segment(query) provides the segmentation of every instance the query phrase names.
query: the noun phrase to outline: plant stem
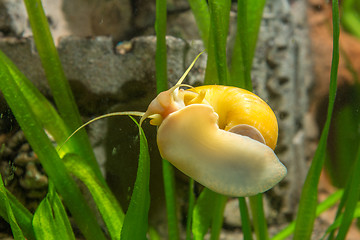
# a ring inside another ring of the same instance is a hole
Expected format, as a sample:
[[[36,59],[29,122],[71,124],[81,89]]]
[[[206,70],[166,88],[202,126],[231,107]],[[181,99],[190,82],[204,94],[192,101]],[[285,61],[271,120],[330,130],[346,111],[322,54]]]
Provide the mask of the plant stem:
[[[211,236],[210,240],[218,240],[219,238],[223,223],[223,217],[225,206],[226,203],[228,198],[225,196],[220,194],[216,194],[216,198],[214,199],[215,203],[215,207],[213,211],[214,211],[213,216],[211,228]]]
[[[186,240],[190,240],[192,239],[191,235],[192,237],[191,229],[192,231],[192,220],[194,208],[195,203],[194,188],[194,180],[190,178],[189,185],[189,200],[188,205],[189,203],[188,210],[187,218],[186,231]]]
[[[156,0],[156,18],[155,27],[157,40],[156,45],[156,72],[157,92],[159,93],[168,89],[167,81],[167,62],[166,39],[166,27],[167,9],[166,0]],[[175,182],[173,166],[167,161],[163,159],[162,162],[163,170],[163,174],[165,194],[167,212],[168,222],[168,231],[169,239],[173,239],[175,240],[179,239],[179,232],[177,224],[176,206],[175,191]]]
[[[239,206],[241,218],[241,224],[244,237],[244,240],[251,240],[253,239],[252,236],[251,226],[248,209],[245,198],[244,197],[240,197],[238,198],[239,202]]]
[[[262,194],[257,194],[257,195],[249,197],[253,220],[254,228],[256,235],[258,240],[264,240],[269,239],[266,220],[264,214],[263,203]]]

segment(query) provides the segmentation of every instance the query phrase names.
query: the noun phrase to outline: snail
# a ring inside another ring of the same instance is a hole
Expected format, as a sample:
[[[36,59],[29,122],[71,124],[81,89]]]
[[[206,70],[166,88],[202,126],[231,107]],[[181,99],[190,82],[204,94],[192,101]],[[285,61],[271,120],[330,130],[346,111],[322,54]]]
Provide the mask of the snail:
[[[92,120],[82,126],[82,127],[98,119],[113,115],[134,115],[141,116],[140,126],[146,118],[151,118],[150,124],[158,126],[157,137],[157,143],[161,156],[172,164],[178,169],[204,186],[220,194],[237,197],[244,196],[250,196],[267,191],[284,178],[287,172],[286,168],[279,160],[274,152],[278,135],[278,127],[275,115],[271,108],[258,96],[246,90],[234,87],[215,85],[209,85],[197,87],[193,87],[182,83],[185,77],[195,63],[196,58],[175,86],[166,91],[159,93],[155,99],[150,103],[146,112],[127,112],[107,114]],[[190,88],[185,90],[179,88],[184,86]]]

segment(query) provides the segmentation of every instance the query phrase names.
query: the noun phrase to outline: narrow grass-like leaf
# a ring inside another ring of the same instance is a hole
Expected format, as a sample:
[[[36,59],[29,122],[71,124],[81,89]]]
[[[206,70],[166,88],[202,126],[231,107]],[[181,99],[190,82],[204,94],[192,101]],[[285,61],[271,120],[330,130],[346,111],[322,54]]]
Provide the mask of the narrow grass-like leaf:
[[[317,217],[324,212],[335,205],[341,198],[343,196],[344,192],[343,190],[338,190],[332,194],[325,200],[318,205],[316,209],[316,217]],[[276,234],[271,240],[283,240],[290,236],[294,231],[295,229],[295,221],[293,221],[285,228]]]
[[[242,231],[244,236],[244,240],[250,240],[254,239],[252,237],[251,223],[250,221],[248,209],[245,198],[243,197],[239,197],[239,205],[241,220]]]
[[[77,127],[81,125],[81,118],[69,85],[64,73],[50,30],[42,5],[41,0],[24,0],[28,14],[37,50],[50,87],[57,107],[62,118],[71,131],[74,131]],[[77,134],[76,139],[81,143],[82,147],[89,156],[83,158],[93,169],[99,179],[103,178],[95,158],[85,130],[82,130]]]
[[[167,11],[166,0],[156,0],[156,19],[155,23],[156,39],[156,53],[155,57],[156,69],[156,73],[157,93],[167,90],[168,86],[167,73],[167,58],[166,35]]]
[[[91,168],[82,161],[78,155],[72,154],[66,154],[63,159],[67,168],[69,172],[75,176],[84,183],[89,190],[93,198],[107,228],[109,232],[111,239],[119,239],[120,237],[119,233],[120,233],[123,223],[124,219],[124,213],[115,197],[107,186],[103,184],[96,178],[94,173]]]
[[[207,46],[209,37],[210,22],[210,18],[208,6],[206,0],[191,0],[187,1],[189,2],[191,9],[195,17],[196,22],[202,39],[205,47],[207,50]]]
[[[36,239],[41,240],[54,240],[59,239],[68,240],[75,239],[68,217],[60,199],[55,190],[54,186],[50,180],[49,185],[49,190],[46,197],[42,200],[35,212],[33,219],[33,225],[36,237]]]
[[[246,35],[248,51],[248,57],[246,58],[248,62],[250,68],[251,70],[252,65],[252,61],[254,57],[259,32],[260,24],[262,19],[262,15],[266,0],[250,1],[248,0],[248,3],[246,7],[247,11],[247,18],[246,25],[247,23],[246,31]]]
[[[353,169],[352,174],[349,180],[349,184],[347,184],[347,188],[349,188],[349,193],[348,197],[346,201],[345,208],[339,231],[336,237],[336,240],[346,239],[345,238],[347,233],[349,229],[352,222],[355,209],[360,196],[360,180],[359,176],[360,172],[360,146],[359,144],[357,156],[355,161]]]
[[[13,212],[12,207],[9,200],[7,196],[7,192],[5,187],[3,183],[1,173],[0,176],[0,201],[1,205],[5,205],[7,220],[11,227],[14,239],[17,240],[21,240],[25,239],[24,235],[21,229],[18,224]]]
[[[167,160],[163,159],[162,161],[163,175],[164,187],[165,191],[166,207],[167,211],[168,227],[168,233],[169,239],[175,239],[173,240],[179,239],[178,219],[177,215],[176,206],[176,197],[175,199],[176,192],[175,181],[174,172],[174,168]]]
[[[215,204],[213,211],[213,215],[211,227],[211,235],[210,239],[213,240],[217,240],[219,239],[222,228],[223,222],[223,217],[224,213],[225,205],[227,201],[227,196],[216,194],[214,199],[212,200],[216,203]]]
[[[32,226],[32,219],[33,215],[23,206],[5,187],[5,191],[6,195],[5,196],[4,191],[0,191],[0,216],[4,218],[6,220],[5,221],[9,222],[7,211],[7,204],[5,204],[5,201],[6,197],[10,205],[13,213],[16,219],[16,221],[22,231],[27,239],[35,239],[35,235]]]
[[[228,33],[230,12],[231,2],[230,0],[209,0],[210,24],[211,31],[209,42],[211,43],[213,40],[214,46],[214,54],[215,58],[213,59],[208,56],[208,61],[215,61],[216,65],[217,73],[219,84],[224,85],[228,85],[228,73],[226,53],[227,37]]]
[[[42,6],[41,0],[24,0],[28,14],[37,50],[39,54],[43,68],[44,68],[46,76],[50,86],[57,106],[61,115],[66,121],[68,125],[74,130],[81,124],[81,119],[77,109],[74,99],[64,73],[50,30],[47,19]]]
[[[340,227],[341,224],[343,219],[343,214],[340,214],[336,219],[328,228],[321,239],[320,240],[326,239],[324,238],[331,232],[333,232]],[[358,218],[360,217],[360,203],[358,202],[356,207],[353,213],[353,219]],[[344,237],[343,239],[345,239]]]
[[[220,81],[218,77],[216,62],[215,51],[215,45],[214,34],[212,28],[210,28],[209,31],[209,36],[207,46],[207,62],[205,71],[204,84],[205,85],[211,85],[220,84]]]
[[[156,18],[155,27],[157,40],[156,45],[156,71],[157,93],[167,90],[168,86],[167,71],[167,58],[166,33],[167,11],[167,7],[166,0],[156,0]],[[174,170],[172,165],[167,161],[163,159],[162,161],[163,173],[165,196],[167,213],[168,227],[168,238],[175,240],[179,239],[179,234],[177,218],[176,209],[175,189],[175,185]]]
[[[204,188],[196,202],[194,210],[193,217],[192,229],[194,240],[202,240],[209,229],[211,225],[213,217],[213,209],[215,208],[215,204],[216,204],[214,200],[217,196],[218,194],[206,188]]]
[[[251,210],[252,211],[253,223],[255,231],[258,240],[259,239],[264,240],[269,239],[267,228],[267,225],[264,213],[263,205],[263,201],[262,194],[257,194],[257,195],[249,197]]]
[[[188,210],[186,226],[186,240],[191,240],[192,238],[192,231],[191,233],[192,225],[192,221],[194,208],[195,202],[194,185],[194,181],[195,180],[191,179],[189,181],[189,191]]]
[[[135,183],[130,203],[127,211],[125,216],[123,226],[121,232],[121,240],[129,240],[127,239],[135,240],[142,240],[146,239],[146,235],[148,228],[148,214],[150,203],[149,181],[150,175],[150,158],[148,150],[148,146],[146,138],[144,132],[139,125],[140,149],[139,160],[136,180]],[[138,123],[133,119],[136,124]]]
[[[304,184],[300,200],[296,222],[296,225],[294,235],[294,239],[297,240],[310,239],[316,214],[317,196],[317,189],[319,180],[325,157],[326,146],[327,140],[334,104],[337,85],[337,76],[339,60],[339,18],[338,1],[336,0],[332,0],[333,18],[333,53],[331,71],[330,80],[329,101],[327,117],[324,128],[321,135],[318,147],[316,151]]]
[[[96,221],[95,217],[92,213],[80,191],[74,181],[67,172],[63,162],[61,160],[44,131],[40,123],[36,118],[22,93],[13,79],[19,77],[13,74],[12,76],[4,62],[0,62],[0,89],[23,131],[27,139],[37,155],[41,163],[49,177],[54,183],[57,189],[64,199],[66,205],[69,209],[82,232],[89,239],[104,239],[104,236],[99,226]]]
[[[252,92],[251,77],[251,71],[253,58],[255,53],[255,49],[260,25],[261,22],[263,9],[265,4],[265,0],[253,1],[244,0],[242,1],[238,1],[237,26],[237,30],[233,53],[231,63],[231,80],[229,83],[230,85],[235,86],[242,87]]]
[[[341,200],[337,208],[336,216],[334,221],[338,221],[338,218],[343,215],[343,211],[347,204],[348,200],[352,193],[350,192],[353,190],[351,185],[353,181],[353,179],[352,178],[355,171],[355,168],[351,168],[353,169],[349,175],[350,175],[350,178],[349,178],[345,187],[344,192],[341,198]],[[335,235],[335,230],[331,230],[328,237],[328,240],[330,240],[334,239]],[[355,160],[357,161],[357,157]],[[355,162],[354,164],[356,164]]]

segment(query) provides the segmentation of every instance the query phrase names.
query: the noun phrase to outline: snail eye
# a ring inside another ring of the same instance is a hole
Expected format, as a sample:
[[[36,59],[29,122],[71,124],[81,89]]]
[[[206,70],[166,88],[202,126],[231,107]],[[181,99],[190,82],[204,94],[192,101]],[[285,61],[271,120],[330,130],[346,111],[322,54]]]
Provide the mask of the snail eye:
[[[255,127],[245,124],[240,124],[238,125],[237,125],[228,130],[230,132],[244,136],[246,136],[262,143],[266,145],[266,142],[260,131],[255,128]]]

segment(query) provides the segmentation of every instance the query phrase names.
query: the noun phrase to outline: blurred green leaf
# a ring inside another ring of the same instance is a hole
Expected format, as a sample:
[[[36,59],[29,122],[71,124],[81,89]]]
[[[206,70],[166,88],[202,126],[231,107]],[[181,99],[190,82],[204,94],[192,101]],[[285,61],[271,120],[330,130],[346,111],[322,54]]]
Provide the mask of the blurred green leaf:
[[[199,31],[205,47],[207,49],[208,40],[209,40],[210,19],[209,11],[208,6],[206,0],[190,0],[188,1],[190,5],[190,6],[195,18]]]
[[[264,239],[269,239],[267,227],[267,223],[265,217],[263,206],[263,201],[262,194],[257,194],[257,195],[249,197],[251,210],[252,213],[253,223],[257,239],[261,239],[266,240]]]
[[[241,224],[244,237],[244,240],[250,240],[254,239],[252,237],[251,223],[250,221],[248,209],[245,198],[243,197],[239,197],[239,205],[241,221]]]
[[[53,240],[60,239],[64,240],[71,239],[75,239],[67,214],[61,201],[55,190],[55,188],[51,181],[49,183],[49,190],[47,195],[41,202],[35,212],[33,219],[33,225],[36,237],[36,239],[41,240]]]
[[[121,233],[121,239],[126,240],[130,239],[133,240],[141,240],[146,239],[146,234],[148,230],[148,214],[150,203],[149,181],[150,175],[150,158],[148,150],[148,146],[146,138],[144,133],[141,127],[139,125],[140,149],[139,160],[136,180],[135,183],[132,195],[127,212],[126,213]],[[137,125],[138,123],[132,118]]]
[[[344,191],[342,190],[338,190],[329,196],[322,202],[319,204],[318,205],[316,209],[316,217],[320,216],[319,215],[335,205],[343,195]],[[272,238],[270,239],[275,240],[282,240],[287,238],[294,232],[295,228],[295,221],[293,221],[285,228],[279,232]]]
[[[8,223],[10,224],[14,239],[17,240],[21,240],[25,239],[25,238],[21,229],[18,224],[13,212],[12,207],[9,200],[7,195],[7,191],[3,183],[1,173],[0,176],[0,201],[2,205],[5,205],[7,218]]]
[[[358,0],[344,0],[343,2],[342,0],[341,17],[341,22],[344,29],[352,34],[357,37],[360,38],[360,4]]]
[[[336,237],[336,240],[346,239],[345,238],[347,233],[349,229],[353,219],[353,217],[356,207],[358,201],[360,196],[360,180],[359,176],[360,172],[360,143],[358,146],[358,150],[356,159],[353,167],[351,176],[346,187],[348,192],[348,194],[345,205],[345,208],[338,233]]]
[[[167,4],[166,0],[156,0],[156,20],[155,24],[156,36],[156,57],[155,61],[156,69],[156,73],[157,93],[163,92],[168,89],[167,66],[167,55],[166,34],[167,12]],[[168,234],[168,238],[174,240],[180,239],[179,238],[178,220],[176,212],[175,185],[174,171],[173,167],[167,160],[163,159],[162,162],[164,184],[166,207],[167,212]]]
[[[354,162],[356,158],[357,149],[360,142],[360,113],[358,110],[360,107],[360,87],[358,83],[346,89],[346,93],[342,100],[345,101],[338,104],[338,111],[335,111],[332,121],[332,136],[328,140],[327,154],[325,163],[326,169],[330,176],[333,184],[338,187],[345,187],[347,181]]]
[[[188,209],[186,227],[186,240],[191,240],[192,238],[192,221],[194,209],[195,202],[194,185],[195,184],[194,180],[190,178],[189,183],[189,192],[188,205]]]
[[[225,205],[227,201],[228,197],[220,194],[216,194],[214,199],[213,200],[215,203],[215,205],[213,210],[213,214],[211,228],[211,235],[210,240],[217,240],[220,238],[220,234],[222,229],[223,222],[224,216],[223,218],[224,213]]]
[[[230,0],[209,0],[210,24],[210,29],[208,47],[208,60],[206,68],[205,79],[205,84],[213,84],[217,83],[221,85],[228,85],[228,73],[226,53],[227,38],[229,26],[229,22],[231,2]],[[213,78],[217,75],[217,79]]]
[[[167,57],[166,34],[167,12],[167,7],[166,0],[156,0],[156,19],[155,23],[156,39],[156,53],[155,58],[156,68],[156,72],[157,94],[168,89],[167,68]]]
[[[161,240],[161,238],[159,234],[153,227],[149,227],[149,234],[150,240]]]
[[[313,159],[303,187],[299,205],[294,236],[294,240],[301,240],[310,239],[316,215],[317,197],[318,192],[317,191],[319,179],[324,162],[326,149],[327,139],[329,131],[335,99],[337,84],[337,76],[339,60],[339,16],[338,1],[334,0],[332,1],[333,17],[333,53],[330,78],[329,101],[327,117],[325,125],[322,132],[318,146]]]
[[[214,211],[213,211],[216,206],[216,202],[215,199],[220,195],[206,188],[204,188],[196,202],[195,205],[193,214],[192,229],[194,240],[202,240],[209,229],[212,223],[213,219]]]
[[[5,188],[6,197],[4,194],[4,191],[0,191],[0,216],[4,218],[8,223],[9,221],[7,211],[7,205],[5,202],[7,197],[7,200],[10,204],[13,213],[15,217],[17,222],[27,239],[35,239],[35,236],[32,225],[32,220],[33,216],[28,209],[27,209],[16,199],[14,195],[13,195]]]
[[[123,211],[120,206],[115,197],[107,186],[103,184],[96,178],[94,173],[91,168],[82,161],[78,155],[72,154],[66,154],[63,159],[67,168],[69,172],[75,176],[84,183],[89,190],[93,198],[107,228],[109,232],[111,239],[120,239],[120,234],[124,219],[124,215]]]
[[[333,232],[339,228],[342,222],[344,214],[340,214],[338,218],[336,218],[336,219],[328,228],[321,239],[321,240],[325,239],[326,236],[331,232]],[[353,213],[353,219],[358,218],[360,217],[360,203],[357,203],[357,205]],[[345,239],[344,237],[343,239]]]
[[[266,0],[254,1],[243,0],[238,2],[237,23],[237,30],[235,42],[233,51],[232,55],[231,66],[231,80],[230,85],[240,87],[252,91],[251,76],[252,62],[254,57],[257,40],[263,11],[265,4]]]

